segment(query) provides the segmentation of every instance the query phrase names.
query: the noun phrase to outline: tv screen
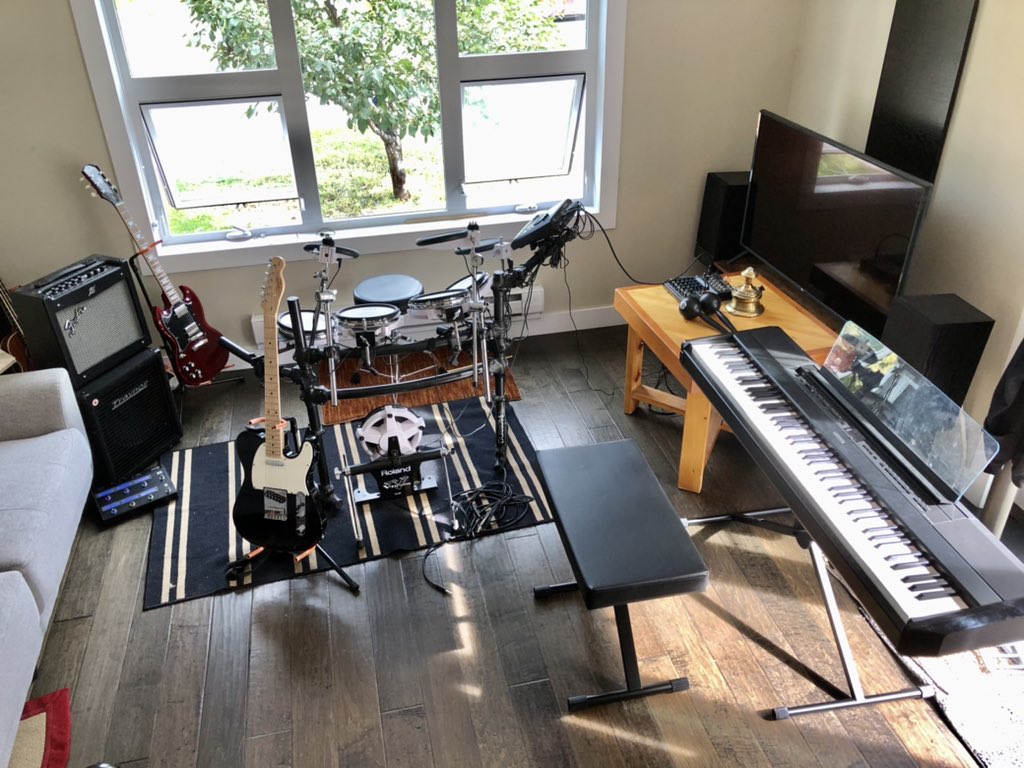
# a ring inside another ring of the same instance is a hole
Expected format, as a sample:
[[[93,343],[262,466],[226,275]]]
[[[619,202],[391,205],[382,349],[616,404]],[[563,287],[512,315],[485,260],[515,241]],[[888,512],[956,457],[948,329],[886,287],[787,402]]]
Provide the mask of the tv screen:
[[[930,191],[931,185],[770,112],[760,112],[741,240],[745,249],[845,319],[853,320],[871,332],[879,333],[892,300],[899,293]]]

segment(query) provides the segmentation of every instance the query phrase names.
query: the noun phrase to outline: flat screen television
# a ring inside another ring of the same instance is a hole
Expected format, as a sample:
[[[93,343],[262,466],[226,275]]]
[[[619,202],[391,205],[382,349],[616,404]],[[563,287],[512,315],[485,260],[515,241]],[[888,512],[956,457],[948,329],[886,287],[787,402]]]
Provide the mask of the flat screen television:
[[[741,237],[742,248],[844,319],[853,320],[871,333],[880,334],[893,297],[899,296],[932,185],[763,109],[759,118]]]

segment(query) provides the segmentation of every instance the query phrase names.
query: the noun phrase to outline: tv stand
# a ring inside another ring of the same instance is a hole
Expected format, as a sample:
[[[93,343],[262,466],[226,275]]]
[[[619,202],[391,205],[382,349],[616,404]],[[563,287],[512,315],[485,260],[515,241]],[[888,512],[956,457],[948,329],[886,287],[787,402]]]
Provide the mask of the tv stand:
[[[618,287],[614,293],[614,308],[628,323],[624,402],[624,412],[631,415],[642,403],[684,415],[677,485],[681,489],[699,493],[702,487],[704,470],[722,425],[722,419],[682,366],[680,359],[682,342],[717,333],[702,322],[684,319],[679,310],[677,299],[662,285]],[[756,327],[777,326],[785,330],[810,357],[820,364],[829,354],[838,332],[829,327],[760,274],[756,282],[766,287],[761,301],[766,311],[756,318],[733,316],[732,321],[740,331]],[[669,372],[688,392],[685,398],[648,385],[643,380],[643,359],[645,350],[652,351]],[[731,275],[730,282],[737,286],[741,279]]]

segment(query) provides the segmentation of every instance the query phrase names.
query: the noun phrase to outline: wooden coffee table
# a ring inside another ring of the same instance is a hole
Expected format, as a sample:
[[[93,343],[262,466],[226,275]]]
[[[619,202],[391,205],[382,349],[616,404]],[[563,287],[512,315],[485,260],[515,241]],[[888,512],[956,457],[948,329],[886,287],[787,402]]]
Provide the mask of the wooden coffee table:
[[[628,324],[624,409],[626,414],[632,414],[641,402],[684,415],[684,420],[677,487],[697,493],[701,491],[705,466],[723,425],[722,417],[712,407],[709,400],[694,384],[680,362],[682,342],[718,333],[700,320],[686,321],[678,311],[678,301],[663,285],[617,288],[613,306]],[[821,365],[838,334],[764,279],[759,276],[754,282],[765,286],[762,302],[766,312],[755,319],[727,315],[738,330],[779,325],[813,359]],[[642,380],[644,350],[648,348],[687,391],[685,398],[645,385]],[[732,276],[728,280],[736,286],[740,283],[740,277]]]

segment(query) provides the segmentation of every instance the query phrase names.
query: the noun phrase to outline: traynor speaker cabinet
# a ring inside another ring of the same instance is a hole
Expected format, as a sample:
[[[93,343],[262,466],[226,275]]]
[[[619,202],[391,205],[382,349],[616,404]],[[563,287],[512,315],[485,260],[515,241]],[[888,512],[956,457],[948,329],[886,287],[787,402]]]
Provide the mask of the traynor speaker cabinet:
[[[93,450],[96,483],[118,482],[152,464],[181,438],[182,430],[161,353],[155,349],[145,349],[75,392]]]
[[[38,368],[66,367],[73,383],[76,389],[150,346],[150,336],[127,262],[110,257],[93,255],[21,287],[11,294],[12,303],[22,327],[33,365]]]
[[[956,294],[931,294],[898,297],[891,306],[881,338],[883,343],[921,373],[959,405],[963,404],[995,321]]]

